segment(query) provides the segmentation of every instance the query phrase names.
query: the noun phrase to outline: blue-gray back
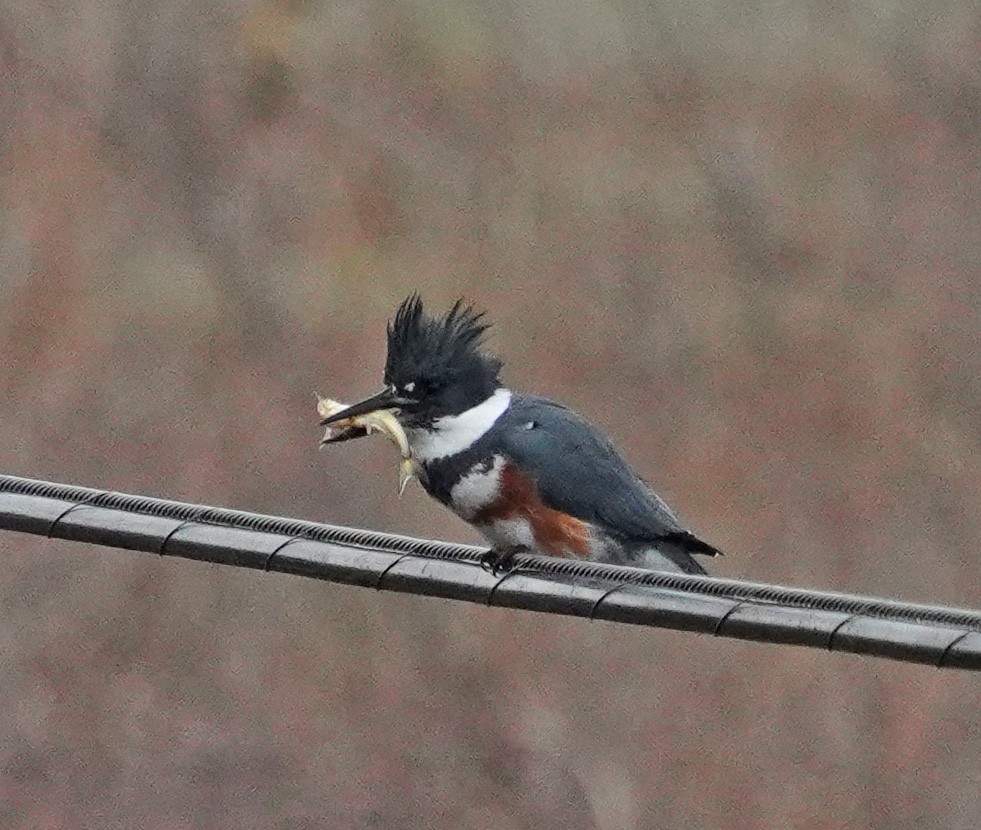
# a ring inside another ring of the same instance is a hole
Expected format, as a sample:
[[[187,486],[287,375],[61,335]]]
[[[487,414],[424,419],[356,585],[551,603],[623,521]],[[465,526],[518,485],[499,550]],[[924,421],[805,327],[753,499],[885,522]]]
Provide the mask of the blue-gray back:
[[[536,479],[541,498],[550,507],[599,525],[609,532],[628,540],[657,540],[677,534],[687,536],[688,532],[668,505],[653,492],[633,471],[611,442],[585,419],[565,407],[540,397],[516,395],[497,425],[505,428],[494,432],[503,439],[505,452],[521,469]]]

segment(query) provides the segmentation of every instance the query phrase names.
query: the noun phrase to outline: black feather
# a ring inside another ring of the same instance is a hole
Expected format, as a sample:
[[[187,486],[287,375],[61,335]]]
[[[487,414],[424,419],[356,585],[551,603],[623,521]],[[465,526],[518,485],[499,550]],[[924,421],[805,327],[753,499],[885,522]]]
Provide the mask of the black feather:
[[[435,414],[446,415],[460,412],[486,399],[500,384],[501,360],[483,353],[480,348],[489,325],[483,322],[484,315],[462,299],[457,300],[447,312],[440,316],[427,316],[421,297],[415,292],[402,303],[388,326],[388,350],[384,377],[385,383],[400,389],[411,383],[421,404],[414,413],[407,407],[409,416],[416,415],[415,422],[424,422],[427,416]]]

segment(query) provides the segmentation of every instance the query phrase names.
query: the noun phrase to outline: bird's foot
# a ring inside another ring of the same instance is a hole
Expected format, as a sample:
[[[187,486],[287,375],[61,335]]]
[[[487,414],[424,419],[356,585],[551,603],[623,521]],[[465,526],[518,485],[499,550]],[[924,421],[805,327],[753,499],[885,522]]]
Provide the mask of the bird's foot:
[[[489,572],[491,575],[496,576],[509,573],[514,567],[514,558],[517,553],[524,552],[526,549],[521,546],[511,546],[509,547],[489,550],[481,556],[479,563],[482,569]]]

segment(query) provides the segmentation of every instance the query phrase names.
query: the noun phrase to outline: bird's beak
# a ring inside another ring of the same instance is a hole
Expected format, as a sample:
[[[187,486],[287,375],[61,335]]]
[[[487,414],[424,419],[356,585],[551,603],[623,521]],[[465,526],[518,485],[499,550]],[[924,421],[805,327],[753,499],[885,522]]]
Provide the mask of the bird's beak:
[[[337,430],[329,430],[319,444],[322,446],[334,443],[338,443],[350,440],[364,437],[368,435],[368,430],[364,427],[350,427],[346,428],[341,428]]]
[[[325,426],[359,416],[364,416],[382,410],[389,410],[396,409],[410,401],[395,394],[394,390],[387,388],[381,392],[328,416],[320,421],[320,426]]]

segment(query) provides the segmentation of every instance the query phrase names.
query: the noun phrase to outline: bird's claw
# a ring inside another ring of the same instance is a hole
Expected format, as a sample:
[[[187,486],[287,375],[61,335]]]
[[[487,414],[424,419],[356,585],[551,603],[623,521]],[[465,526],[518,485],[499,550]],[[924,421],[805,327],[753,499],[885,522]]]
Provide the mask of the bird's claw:
[[[485,552],[480,558],[479,563],[481,568],[496,577],[510,573],[515,567],[514,559],[516,554],[524,550],[519,547],[510,547],[502,549],[491,549]]]

